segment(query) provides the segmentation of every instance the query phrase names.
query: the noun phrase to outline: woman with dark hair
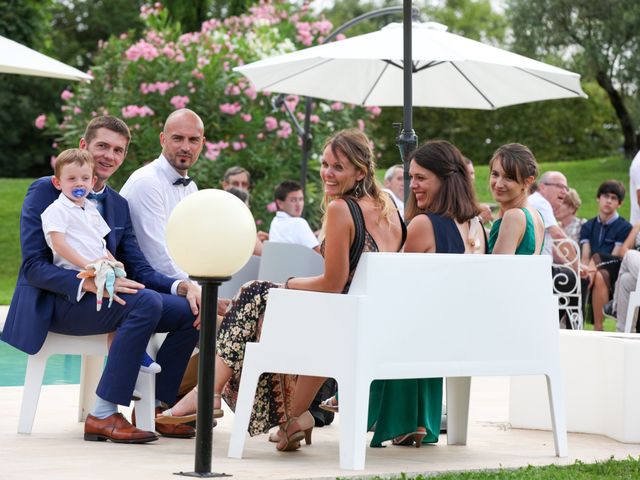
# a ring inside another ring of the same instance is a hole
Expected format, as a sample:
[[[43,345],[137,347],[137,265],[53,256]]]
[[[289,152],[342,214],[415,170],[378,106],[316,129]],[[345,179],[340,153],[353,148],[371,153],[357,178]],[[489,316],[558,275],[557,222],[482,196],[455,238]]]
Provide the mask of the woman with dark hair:
[[[460,151],[447,141],[437,140],[425,143],[411,155],[409,172],[411,179],[406,214],[409,225],[404,252],[431,253],[485,253],[485,232],[478,217],[479,209],[471,179]],[[371,443],[372,447],[382,446],[383,441],[392,440],[394,445],[414,445],[419,448],[422,443],[433,443],[438,441],[442,409],[442,378],[374,381],[371,388],[369,414],[369,428],[375,423],[375,433]]]
[[[373,153],[369,139],[358,129],[340,131],[328,140],[324,145],[320,174],[324,187],[325,214],[323,219],[321,252],[324,257],[324,274],[314,277],[290,279],[283,285],[262,281],[253,281],[244,285],[234,299],[219,328],[217,346],[214,408],[220,409],[221,395],[234,410],[236,402],[246,342],[258,342],[270,288],[287,288],[323,292],[347,293],[362,252],[397,252],[402,248],[406,235],[405,225],[388,195],[384,194],[375,179],[375,166]],[[265,433],[273,426],[281,426],[276,436],[278,451],[289,451],[298,449],[303,438],[309,444],[314,420],[308,409],[325,379],[301,376],[278,374],[263,374],[259,381],[249,427],[250,435]],[[191,392],[157,421],[178,422],[190,421],[197,406],[195,393]],[[300,326],[304,329],[304,318]]]
[[[500,208],[498,218],[493,225],[490,233],[488,246],[491,253],[502,254],[540,254],[543,246],[544,232],[544,224],[539,212],[531,207],[528,202],[529,190],[534,183],[538,173],[538,167],[535,157],[528,147],[515,143],[500,146],[494,154],[489,164],[490,172],[490,188],[493,196]]]

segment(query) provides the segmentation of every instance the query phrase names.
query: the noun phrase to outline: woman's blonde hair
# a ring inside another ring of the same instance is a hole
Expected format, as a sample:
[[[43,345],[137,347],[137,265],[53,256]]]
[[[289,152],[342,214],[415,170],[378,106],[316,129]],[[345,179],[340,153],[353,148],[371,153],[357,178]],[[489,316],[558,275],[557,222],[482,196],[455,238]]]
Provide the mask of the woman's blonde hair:
[[[574,188],[570,188],[563,199],[563,203],[564,203],[571,207],[577,212],[581,205],[581,200],[578,193]]]
[[[354,188],[337,196],[329,196],[325,194],[323,205],[324,209],[333,199],[349,197],[355,199],[368,196],[380,210],[380,218],[389,221],[396,212],[396,208],[388,195],[382,192],[381,187],[375,177],[375,166],[374,155],[370,140],[360,129],[346,129],[335,134],[326,140],[322,150],[330,149],[334,156],[340,155],[351,162],[356,168],[364,173],[364,178],[356,183]],[[326,214],[323,218],[323,232],[325,226]]]

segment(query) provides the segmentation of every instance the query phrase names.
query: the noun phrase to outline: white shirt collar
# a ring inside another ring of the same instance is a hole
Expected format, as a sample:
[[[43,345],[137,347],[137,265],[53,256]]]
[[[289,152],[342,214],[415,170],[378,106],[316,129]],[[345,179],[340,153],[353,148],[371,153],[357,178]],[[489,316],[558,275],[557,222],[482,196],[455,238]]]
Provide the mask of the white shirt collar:
[[[174,167],[170,164],[163,154],[160,154],[157,160],[157,164],[159,169],[169,182],[173,184],[176,180],[184,178],[189,178],[186,176],[184,177],[178,173]]]
[[[61,192],[58,198],[64,206],[68,207],[69,208],[84,208],[74,202],[70,199],[63,193]],[[85,205],[88,203],[85,198]]]
[[[283,218],[293,218],[292,216],[287,213],[283,211],[278,210],[276,213],[276,217]]]

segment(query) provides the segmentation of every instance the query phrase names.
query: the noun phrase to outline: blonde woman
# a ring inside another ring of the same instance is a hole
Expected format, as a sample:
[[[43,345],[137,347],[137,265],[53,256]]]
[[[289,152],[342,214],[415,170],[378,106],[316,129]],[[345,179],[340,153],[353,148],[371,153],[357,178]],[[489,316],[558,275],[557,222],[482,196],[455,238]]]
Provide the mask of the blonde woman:
[[[406,235],[404,223],[388,195],[382,192],[374,177],[375,167],[370,141],[360,130],[353,129],[339,132],[324,144],[320,174],[323,183],[326,211],[323,222],[324,239],[321,245],[321,252],[324,257],[324,274],[314,277],[289,279],[284,285],[261,281],[246,283],[235,297],[219,329],[217,346],[214,408],[220,408],[221,395],[233,410],[236,402],[246,342],[258,341],[270,288],[287,288],[322,292],[347,293],[362,252],[397,252],[402,248]],[[276,438],[278,451],[298,450],[302,439],[310,443],[314,419],[307,410],[325,378],[299,376],[296,383],[295,376],[279,374],[264,374],[259,382],[249,427],[250,435],[265,433],[273,426],[280,425]],[[189,421],[197,406],[195,393],[191,392],[158,421]],[[300,335],[294,340],[301,342],[310,341],[304,334],[304,319],[301,319]]]

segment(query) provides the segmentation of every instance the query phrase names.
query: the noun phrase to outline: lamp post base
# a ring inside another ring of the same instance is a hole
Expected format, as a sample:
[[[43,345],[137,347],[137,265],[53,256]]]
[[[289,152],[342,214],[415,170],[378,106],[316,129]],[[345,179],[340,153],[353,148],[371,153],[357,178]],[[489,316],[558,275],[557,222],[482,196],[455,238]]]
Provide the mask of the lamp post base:
[[[213,411],[216,343],[216,320],[218,297],[218,286],[231,277],[195,277],[190,278],[199,282],[202,287],[201,307],[200,356],[198,372],[198,396],[197,403],[195,467],[193,472],[180,472],[175,475],[203,478],[224,477],[231,475],[212,472],[213,442]]]
[[[194,472],[178,472],[173,474],[176,475],[190,477],[203,478],[226,477],[230,477],[231,475],[224,473],[206,472],[202,473]]]

